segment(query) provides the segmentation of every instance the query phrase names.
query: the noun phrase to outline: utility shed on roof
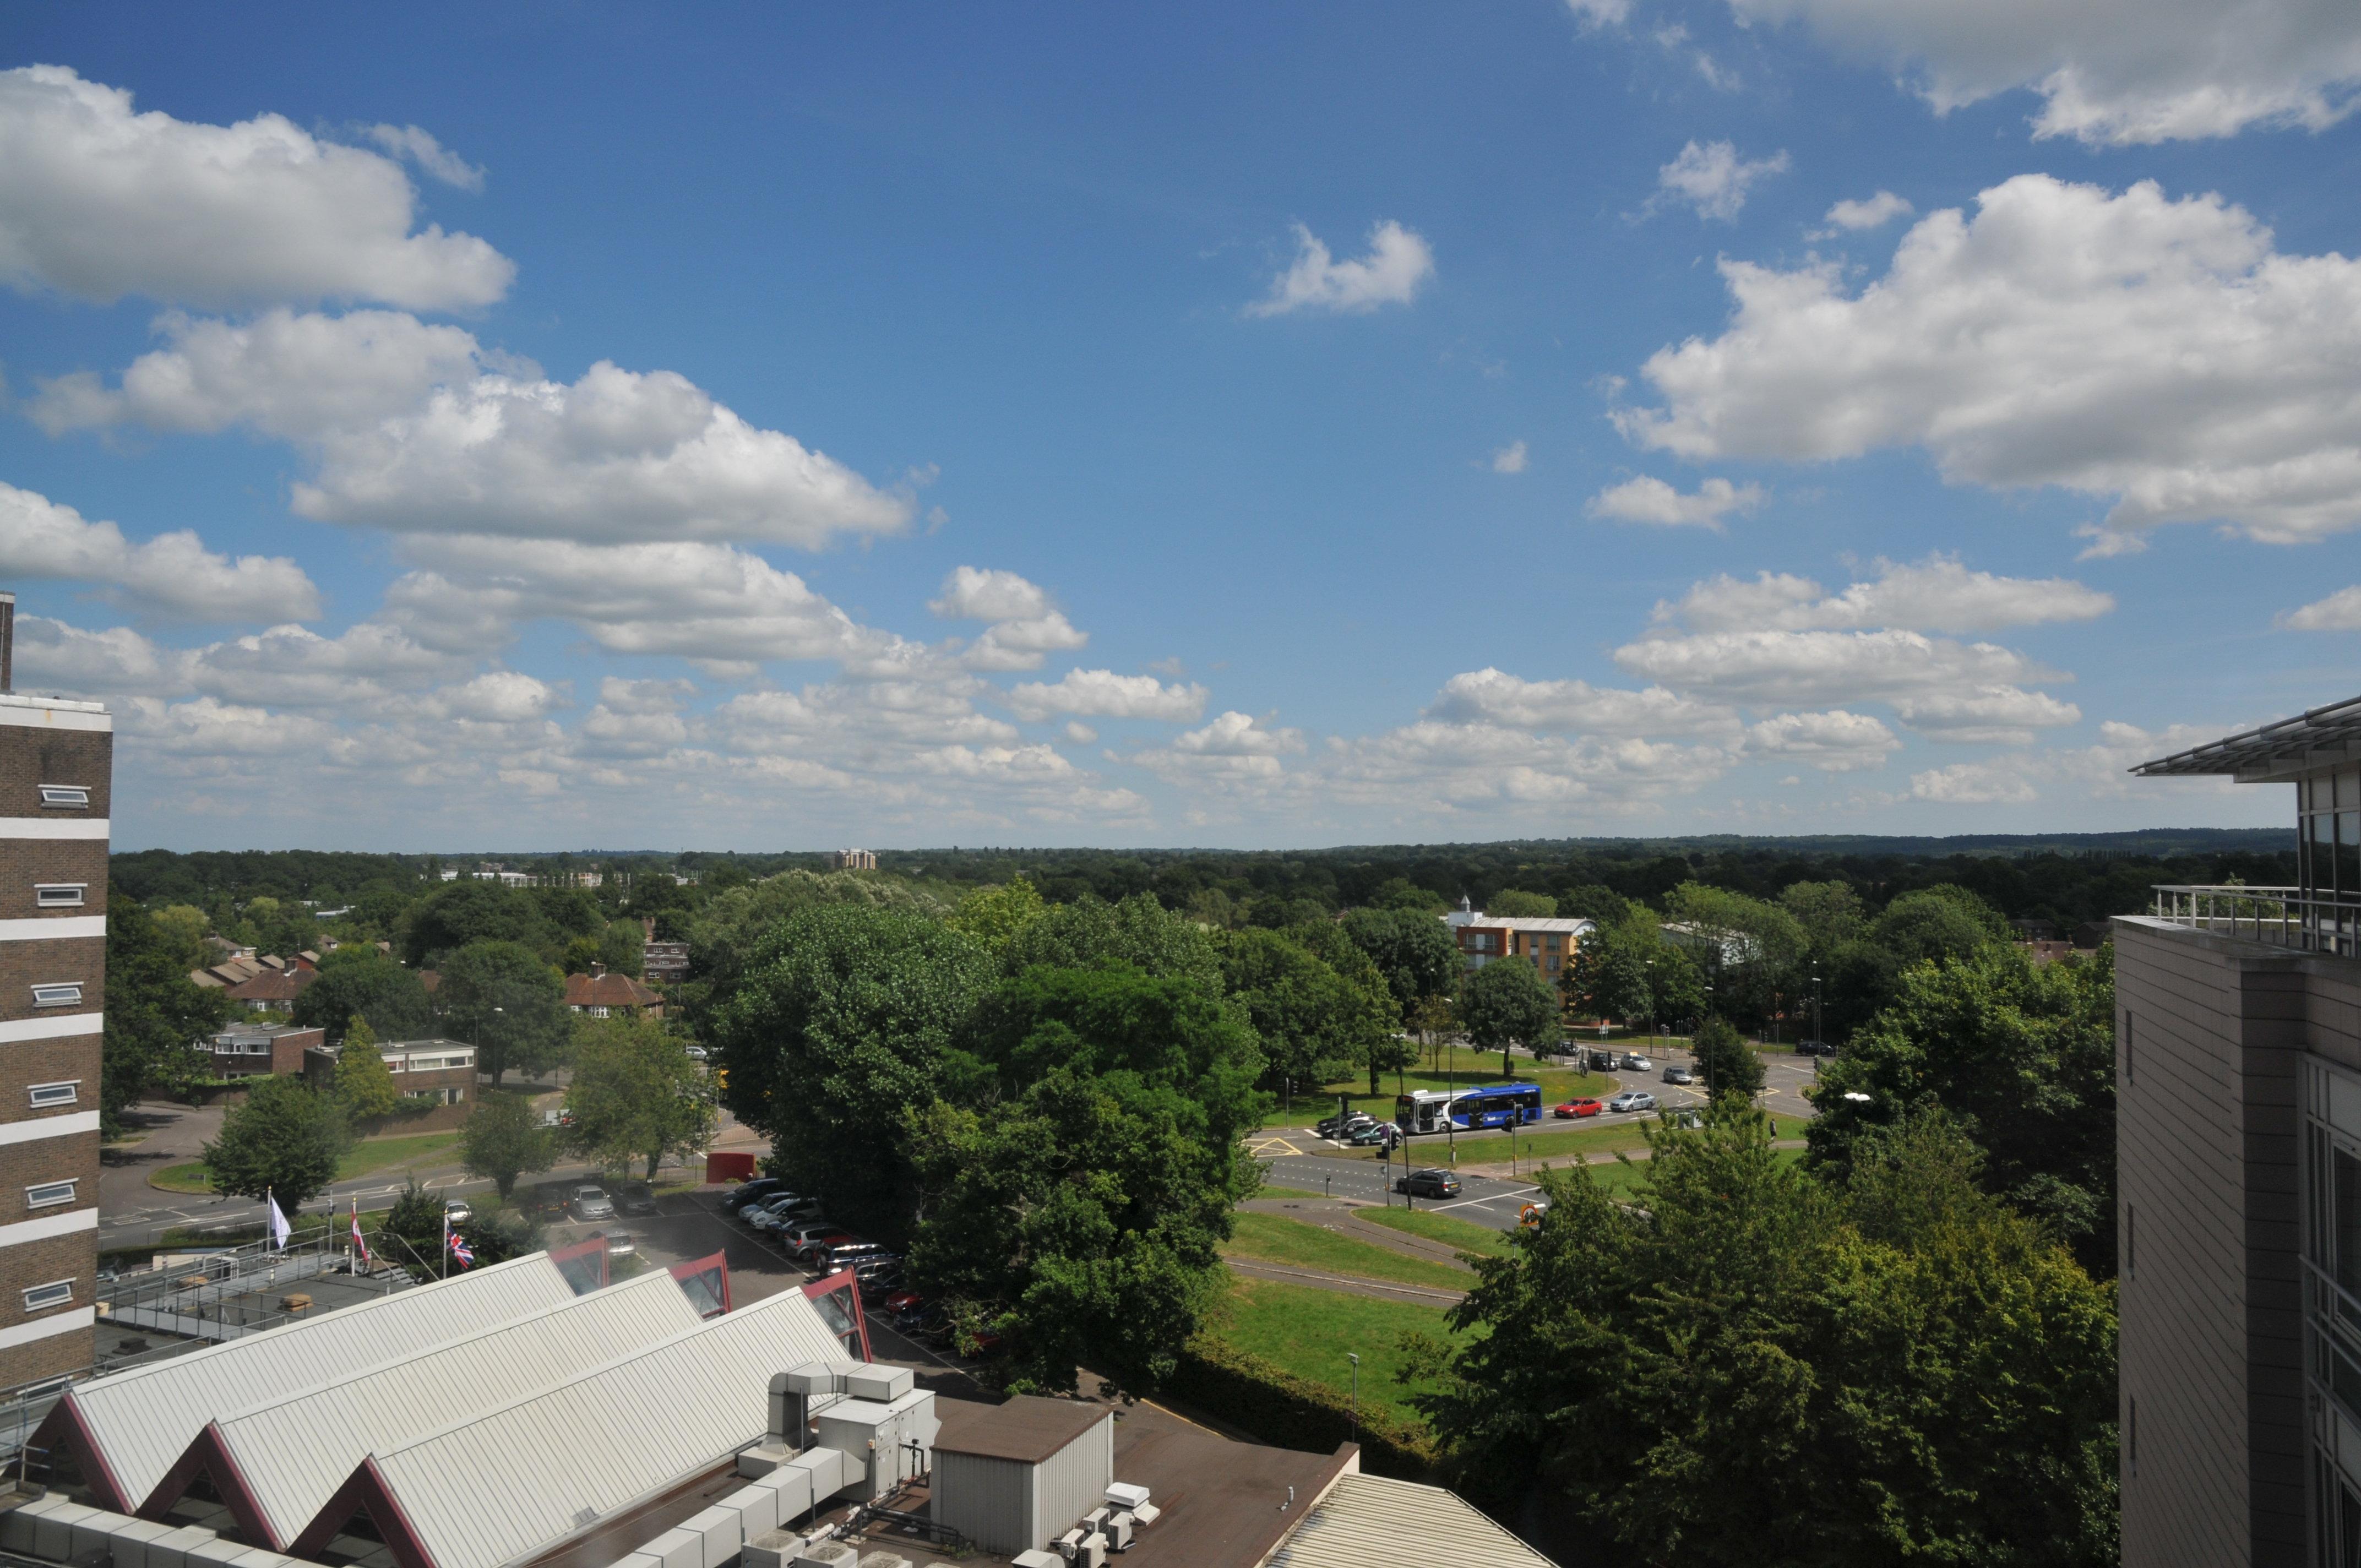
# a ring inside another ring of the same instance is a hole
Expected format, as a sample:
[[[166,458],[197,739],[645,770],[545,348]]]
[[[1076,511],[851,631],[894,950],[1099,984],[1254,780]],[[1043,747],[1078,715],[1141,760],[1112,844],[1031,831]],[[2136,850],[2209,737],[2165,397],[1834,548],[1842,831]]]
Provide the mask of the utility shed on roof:
[[[809,1299],[791,1289],[504,1405],[461,1407],[442,1430],[364,1460],[292,1545],[294,1555],[316,1559],[346,1521],[364,1508],[401,1568],[498,1568],[540,1555],[620,1511],[653,1498],[763,1439],[769,1420],[769,1378],[781,1368],[839,1356],[841,1347]]]
[[[379,1364],[290,1396],[223,1415],[201,1434],[147,1505],[151,1512],[171,1504],[203,1471],[248,1536],[275,1550],[285,1550],[370,1453],[391,1451],[446,1426],[459,1411],[497,1407],[569,1379],[583,1370],[676,1337],[701,1322],[701,1314],[668,1275],[658,1272],[524,1316],[397,1361]]]
[[[433,1284],[395,1292],[378,1300],[226,1342],[158,1364],[93,1379],[69,1390],[44,1420],[35,1443],[68,1446],[82,1462],[85,1480],[106,1506],[124,1514],[137,1511],[209,1421],[224,1411],[246,1409],[272,1396],[310,1388],[354,1367],[371,1366],[574,1299],[574,1292],[544,1254],[535,1254]]]
[[[930,1508],[933,1519],[961,1531],[985,1551],[1005,1555],[1043,1547],[1102,1503],[1104,1491],[1112,1479],[1114,1413],[1103,1405],[1018,1396],[999,1406],[956,1400],[939,1401],[936,1409],[941,1425],[935,1440]]]
[[[1345,1473],[1267,1560],[1270,1568],[1424,1568],[1444,1562],[1457,1568],[1555,1568],[1554,1563],[1447,1489],[1356,1473]]]

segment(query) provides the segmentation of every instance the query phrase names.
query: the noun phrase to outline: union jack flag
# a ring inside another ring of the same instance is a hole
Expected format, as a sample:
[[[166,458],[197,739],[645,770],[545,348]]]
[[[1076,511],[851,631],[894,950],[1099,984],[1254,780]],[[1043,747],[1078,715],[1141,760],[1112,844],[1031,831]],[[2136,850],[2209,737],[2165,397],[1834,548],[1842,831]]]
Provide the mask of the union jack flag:
[[[474,1260],[474,1253],[460,1234],[455,1233],[448,1237],[448,1245],[452,1257],[464,1268],[470,1266]]]

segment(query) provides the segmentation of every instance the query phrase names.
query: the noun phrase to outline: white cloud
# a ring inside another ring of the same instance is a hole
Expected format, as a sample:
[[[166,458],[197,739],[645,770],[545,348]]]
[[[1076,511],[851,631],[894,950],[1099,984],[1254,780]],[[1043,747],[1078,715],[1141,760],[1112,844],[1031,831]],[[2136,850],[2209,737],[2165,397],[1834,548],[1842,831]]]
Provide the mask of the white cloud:
[[[1752,726],[1747,734],[1747,750],[1794,764],[1798,762],[1829,773],[1879,767],[1902,743],[1879,718],[1835,708],[1825,712],[1783,713]]]
[[[1729,733],[1736,728],[1736,716],[1727,707],[1700,703],[1659,686],[1635,691],[1598,688],[1578,679],[1531,681],[1489,667],[1452,676],[1425,716],[1452,723],[1490,723],[1535,730],[1621,736]]]
[[[1624,645],[1613,654],[1620,667],[1679,690],[1758,705],[1816,705],[1920,695],[1970,692],[2057,675],[2011,650],[1988,643],[1963,643],[1892,628],[1874,631],[1807,631],[1736,630],[1649,639]]]
[[[1582,25],[1587,28],[1620,25],[1628,18],[1631,0],[1567,0],[1568,7]]]
[[[1694,630],[1855,629],[1894,626],[1916,630],[1956,632],[2096,619],[2115,608],[2114,597],[2065,578],[2032,579],[2004,577],[1966,568],[1955,558],[1938,554],[1916,565],[1879,561],[1877,578],[1853,583],[1840,594],[1828,598],[1819,583],[1794,575],[1762,572],[1753,583],[1721,576],[1695,585],[1676,604],[1659,603],[1654,617],[1660,623],[1677,618]]]
[[[1683,495],[1669,484],[1653,477],[1642,476],[1600,491],[1585,508],[1590,516],[1665,526],[1698,525],[1719,531],[1725,515],[1754,510],[1765,497],[1757,484],[1736,486],[1725,478],[1706,478],[1695,495]]]
[[[1731,141],[1719,140],[1704,144],[1690,140],[1677,156],[1659,170],[1659,190],[1651,205],[1675,200],[1691,205],[1703,220],[1734,221],[1746,202],[1752,185],[1767,175],[1785,172],[1790,168],[1790,157],[1784,149],[1763,160],[1741,159]]]
[[[431,176],[450,185],[473,192],[484,189],[485,170],[471,165],[442,145],[431,133],[414,125],[399,126],[379,123],[362,131],[365,137],[393,157],[408,159]]]
[[[2224,5],[2216,0],[1986,0],[1969,5],[1944,0],[1730,0],[1741,22],[1801,20],[1838,48],[1915,75],[1914,87],[1940,113],[2022,87],[2038,93],[2044,104],[2034,124],[2036,137],[2072,136],[2087,143],[2120,145],[2229,136],[2254,126],[2324,128],[2348,115],[2361,100],[2361,12],[2343,0],[2295,0],[2266,5]]]
[[[1052,605],[1046,591],[1016,573],[961,565],[946,578],[939,596],[928,608],[944,619],[986,620],[994,623],[961,657],[968,668],[1008,672],[1038,668],[1048,652],[1078,650],[1087,644],[1088,635],[1079,630]]]
[[[1658,811],[1666,795],[1692,790],[1728,771],[1732,753],[1713,746],[1683,747],[1634,738],[1604,742],[1544,736],[1488,723],[1462,724],[1425,719],[1379,734],[1334,743],[1313,782],[1321,798],[1392,808],[1422,819],[1435,813],[1594,810],[1617,815]]]
[[[1385,304],[1408,304],[1435,269],[1431,247],[1421,236],[1389,219],[1371,228],[1368,254],[1361,259],[1334,261],[1327,247],[1302,224],[1294,225],[1300,249],[1293,264],[1274,280],[1268,297],[1246,308],[1248,316],[1272,316],[1307,308],[1343,313],[1367,313]]]
[[[2361,630],[2361,587],[2350,587],[2278,617],[2278,625],[2293,630],[2341,631]]]
[[[1828,209],[1825,221],[1840,230],[1858,231],[1877,228],[1896,218],[1910,215],[1915,210],[1912,203],[1890,191],[1880,190],[1872,197],[1861,200],[1839,200]]]
[[[1066,738],[1072,743],[1085,745],[1094,743],[1098,739],[1098,731],[1093,728],[1077,720],[1071,720],[1062,728]]]
[[[1023,683],[1010,692],[1011,706],[1023,718],[1038,719],[1060,714],[1105,718],[1192,721],[1201,717],[1210,693],[1199,684],[1165,685],[1151,675],[1122,675],[1105,669],[1069,671],[1058,683]]]
[[[1270,728],[1257,718],[1233,710],[1224,712],[1202,729],[1183,732],[1172,740],[1170,749],[1181,753],[1203,756],[1270,757],[1301,752],[1306,748],[1302,732],[1295,728]]]
[[[1617,424],[1637,443],[1697,461],[1746,457],[1818,461],[1896,446],[1923,445],[1949,479],[2004,488],[2053,486],[2115,500],[2107,526],[2117,537],[2162,523],[2222,520],[2271,543],[2312,540],[2361,525],[2361,396],[2350,370],[2361,358],[2361,260],[2279,255],[2266,228],[2213,195],[2170,201],[2151,182],[2118,194],[2029,174],[1982,192],[1973,220],[1954,209],[1929,214],[1903,238],[1887,275],[1851,293],[1833,264],[1781,271],[1735,260],[1720,265],[1737,308],[1725,334],[1660,350],[1643,367],[1665,406],[1619,412]]]
[[[1935,692],[1894,696],[1892,703],[1898,717],[1911,728],[1935,740],[1952,743],[2026,745],[2033,741],[2035,729],[2059,728],[2078,722],[2082,716],[2078,707],[2043,693],[2009,686],[1993,686],[1971,691]]]
[[[1941,804],[1972,805],[2027,803],[2038,798],[2039,792],[2023,772],[2005,762],[1958,763],[1912,775],[1911,795],[1917,799]]]
[[[1490,460],[1491,468],[1496,474],[1511,475],[1524,472],[1528,465],[1527,445],[1524,441],[1519,440],[1507,446],[1495,450]]]
[[[504,296],[515,266],[483,240],[432,225],[412,233],[417,195],[399,164],[375,152],[322,141],[274,114],[225,126],[184,122],[159,112],[134,113],[130,93],[86,81],[68,68],[38,65],[0,72],[0,280],[20,290],[51,290],[104,304],[128,294],[208,306],[364,299],[429,311],[484,306]]]
[[[235,559],[205,549],[195,532],[182,529],[133,545],[113,521],[87,521],[78,511],[34,493],[0,482],[0,576],[15,579],[59,579],[90,583],[127,604],[179,619],[213,622],[313,618],[322,613],[318,590],[300,566],[285,557],[242,556]]]

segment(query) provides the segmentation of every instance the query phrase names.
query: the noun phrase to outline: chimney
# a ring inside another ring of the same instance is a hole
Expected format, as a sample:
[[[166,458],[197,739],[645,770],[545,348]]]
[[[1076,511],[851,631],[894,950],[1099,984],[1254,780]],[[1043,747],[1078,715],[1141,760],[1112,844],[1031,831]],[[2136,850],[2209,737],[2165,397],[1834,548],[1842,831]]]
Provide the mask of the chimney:
[[[15,598],[13,592],[0,592],[0,695],[13,694],[13,626]]]

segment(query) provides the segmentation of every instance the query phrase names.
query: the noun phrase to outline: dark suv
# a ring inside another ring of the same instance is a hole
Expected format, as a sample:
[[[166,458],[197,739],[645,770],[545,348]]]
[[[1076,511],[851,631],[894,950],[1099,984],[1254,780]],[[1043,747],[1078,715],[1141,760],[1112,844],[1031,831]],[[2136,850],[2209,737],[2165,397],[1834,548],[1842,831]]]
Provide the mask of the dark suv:
[[[1458,1195],[1462,1185],[1456,1177],[1442,1169],[1427,1168],[1413,1171],[1395,1181],[1393,1190],[1413,1197],[1447,1198]]]

